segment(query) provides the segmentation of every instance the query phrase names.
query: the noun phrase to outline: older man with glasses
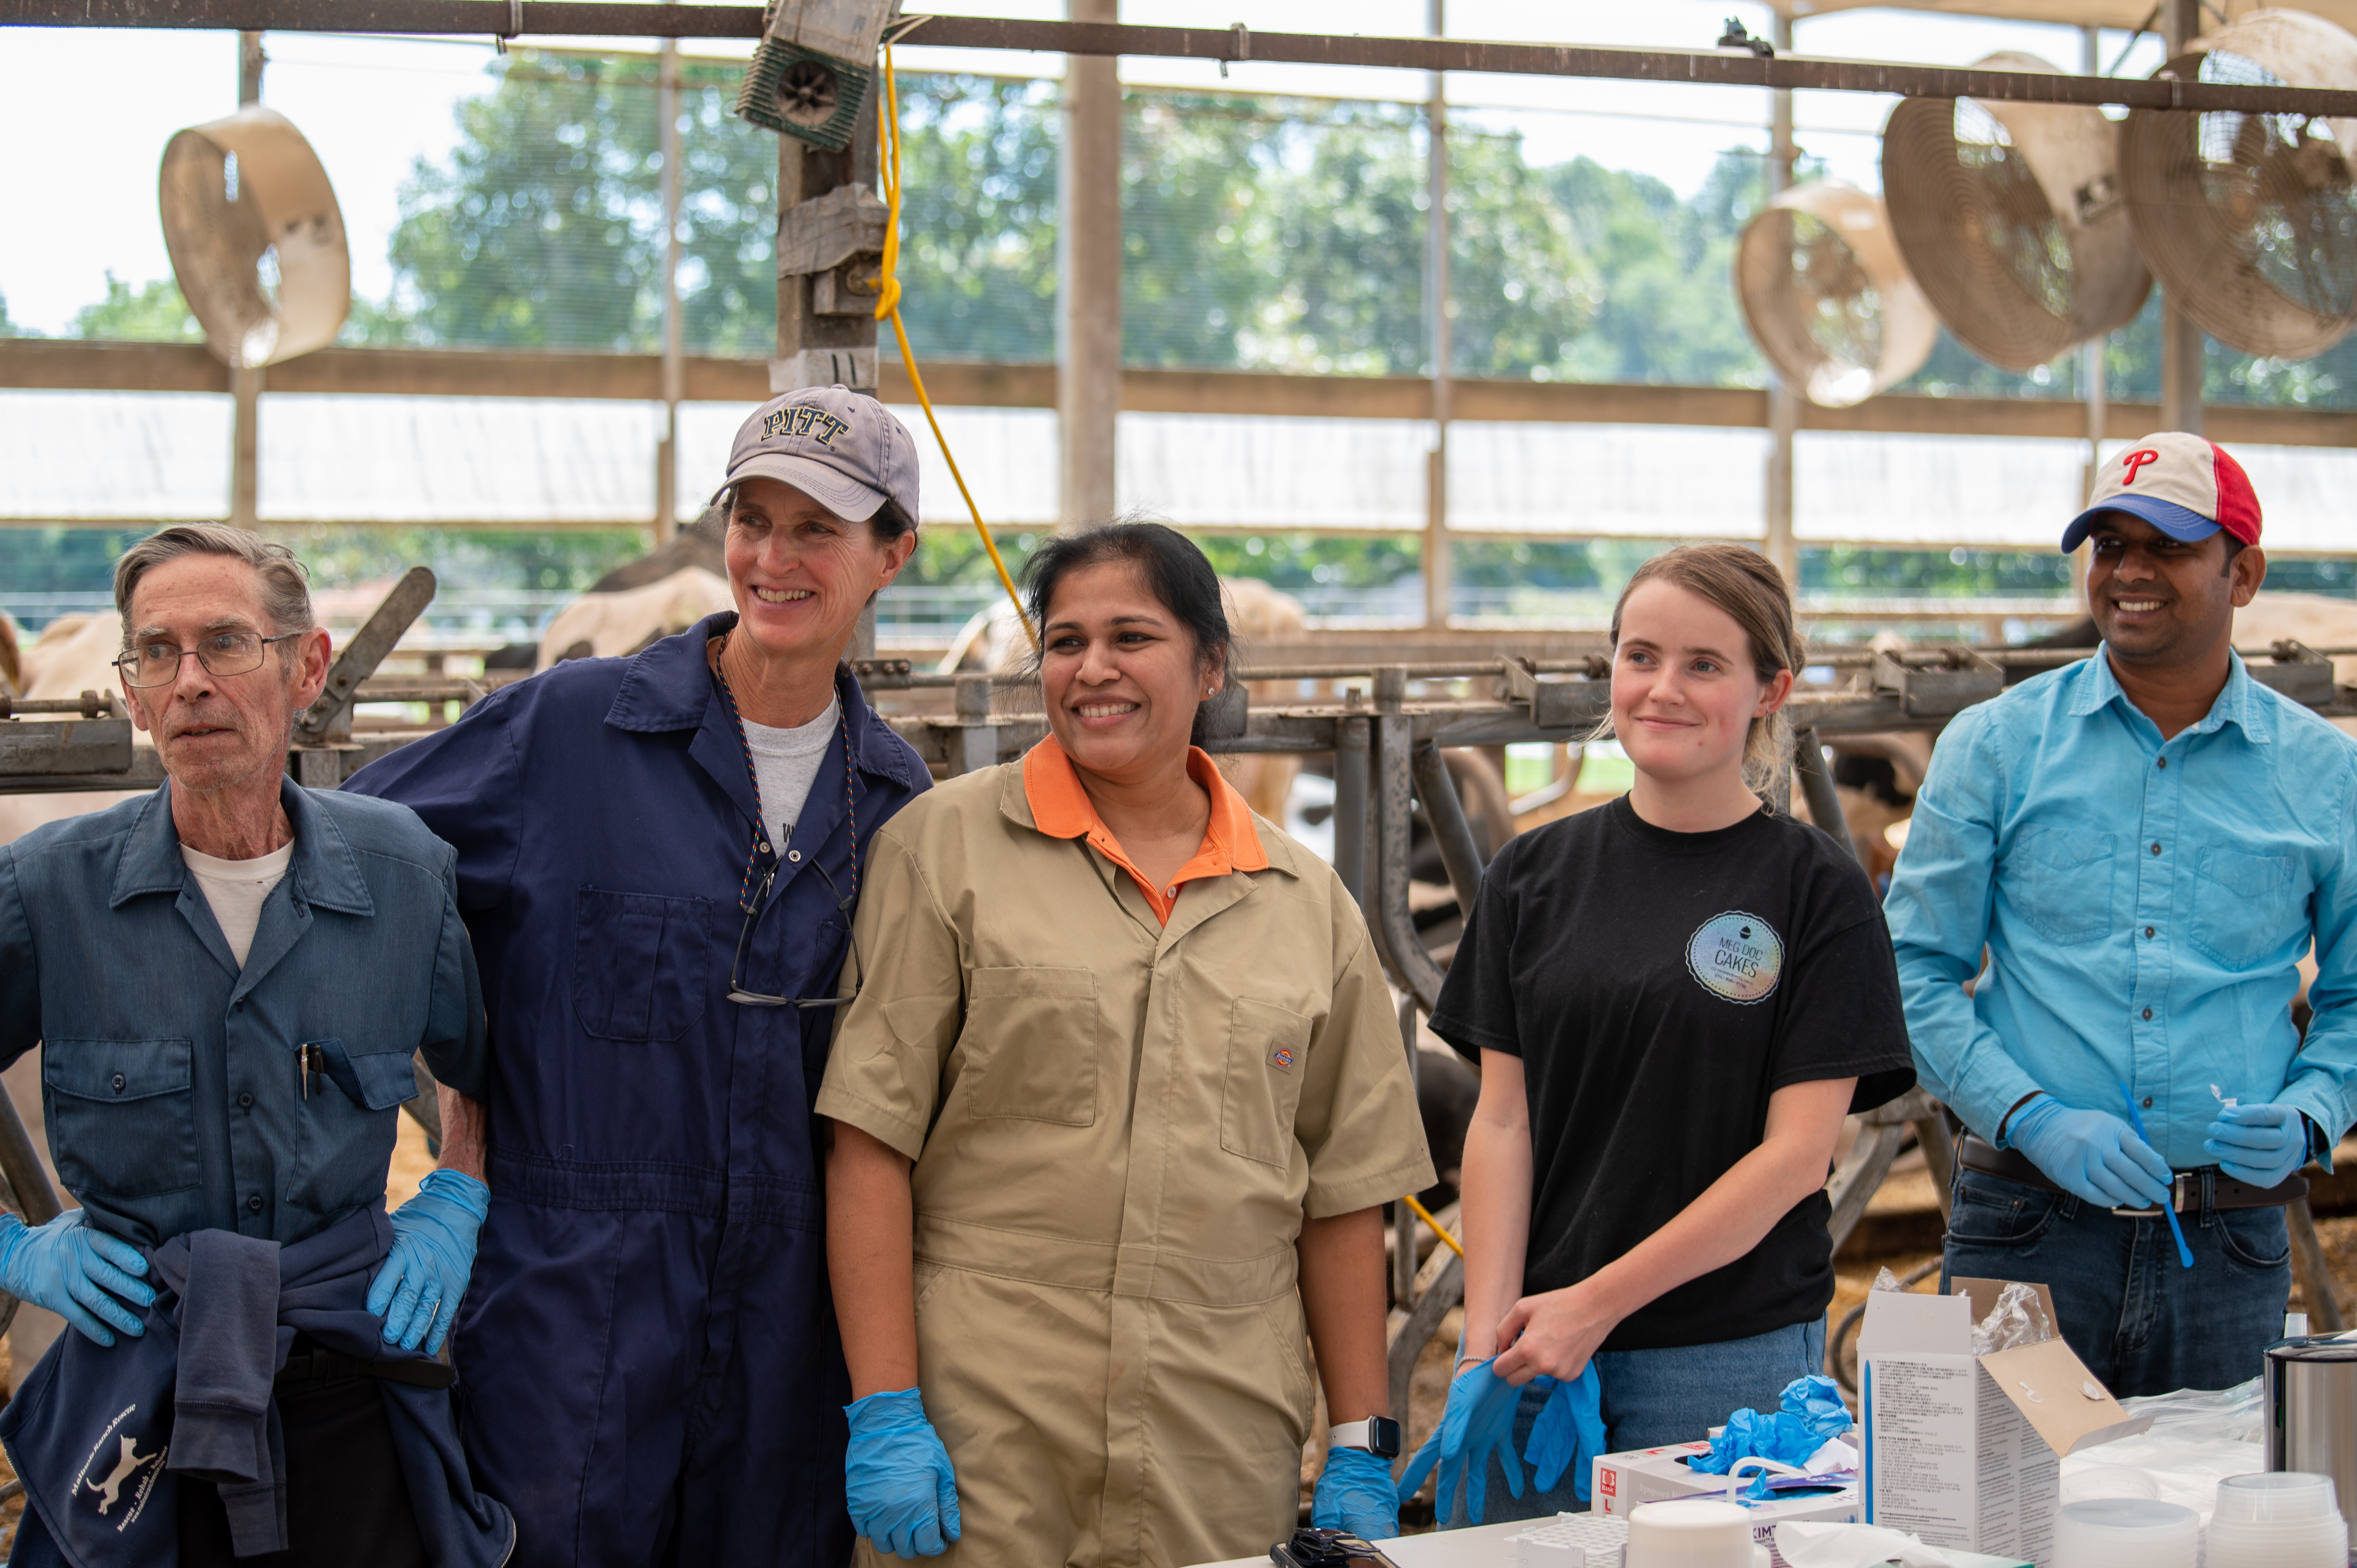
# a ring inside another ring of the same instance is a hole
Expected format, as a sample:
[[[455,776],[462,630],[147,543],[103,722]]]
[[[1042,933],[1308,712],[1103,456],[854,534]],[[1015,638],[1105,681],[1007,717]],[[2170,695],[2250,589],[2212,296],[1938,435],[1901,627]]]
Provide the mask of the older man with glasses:
[[[512,1518],[473,1488],[457,1438],[449,1369],[435,1359],[467,1285],[485,1202],[480,1126],[489,1054],[475,963],[456,907],[454,854],[397,805],[298,788],[285,773],[293,722],[326,683],[330,639],[314,623],[302,568],[285,548],[219,524],[167,528],[124,553],[114,577],[125,647],[117,668],[136,724],[153,736],[168,781],[150,795],[42,828],[0,850],[0,1067],[40,1045],[48,1131],[59,1177],[82,1206],[38,1228],[0,1215],[0,1289],[60,1314],[72,1327],[19,1382],[0,1427],[29,1498],[13,1563],[225,1564],[259,1555],[285,1565],[497,1564],[512,1550]],[[439,1081],[447,1141],[420,1195],[388,1219],[382,1203],[399,1105],[416,1092],[411,1056],[421,1053]]]

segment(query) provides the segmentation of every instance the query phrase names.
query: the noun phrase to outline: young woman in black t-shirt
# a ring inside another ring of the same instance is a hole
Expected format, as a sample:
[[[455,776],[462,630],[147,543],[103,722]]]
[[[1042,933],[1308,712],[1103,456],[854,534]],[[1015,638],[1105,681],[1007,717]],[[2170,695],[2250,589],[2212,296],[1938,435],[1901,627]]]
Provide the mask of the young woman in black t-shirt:
[[[1913,1083],[1892,953],[1872,886],[1845,844],[1766,808],[1758,791],[1783,761],[1780,712],[1803,660],[1789,596],[1774,566],[1752,550],[1724,545],[1677,548],[1641,566],[1613,614],[1612,727],[1636,768],[1630,793],[1512,840],[1489,868],[1431,1025],[1483,1069],[1463,1165],[1465,1332],[1450,1405],[1475,1434],[1460,1456],[1471,1477],[1508,1436],[1524,1453],[1544,1399],[1512,1391],[1543,1373],[1571,1380],[1593,1360],[1611,1451],[1702,1438],[1730,1412],[1773,1407],[1793,1378],[1823,1369],[1824,1314],[1834,1292],[1824,1187],[1845,1114],[1884,1102]],[[1469,1523],[1463,1503],[1486,1490],[1486,1519],[1536,1517],[1577,1507],[1587,1484],[1577,1465],[1550,1492],[1514,1498],[1496,1480],[1459,1501],[1455,1474],[1443,1463],[1443,1520]]]

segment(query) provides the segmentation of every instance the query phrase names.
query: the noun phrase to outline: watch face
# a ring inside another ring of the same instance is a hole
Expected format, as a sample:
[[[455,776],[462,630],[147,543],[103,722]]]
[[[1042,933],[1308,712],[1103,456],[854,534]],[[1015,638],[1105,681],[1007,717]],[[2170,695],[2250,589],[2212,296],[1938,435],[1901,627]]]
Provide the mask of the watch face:
[[[1401,1451],[1401,1429],[1399,1423],[1392,1418],[1377,1416],[1369,1419],[1367,1449],[1378,1456],[1386,1459],[1396,1458]]]

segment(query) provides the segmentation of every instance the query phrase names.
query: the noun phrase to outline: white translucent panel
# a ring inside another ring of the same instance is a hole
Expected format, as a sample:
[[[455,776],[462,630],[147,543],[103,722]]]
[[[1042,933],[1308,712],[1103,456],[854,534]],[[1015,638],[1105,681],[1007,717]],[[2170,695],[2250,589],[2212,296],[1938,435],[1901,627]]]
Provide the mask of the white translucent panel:
[[[262,400],[257,510],[264,520],[416,523],[598,524],[646,526],[652,520],[659,416],[656,405],[631,402],[275,394]]]
[[[1383,532],[1422,528],[1426,518],[1426,426],[1417,422],[1131,413],[1120,415],[1116,502],[1181,526]]]
[[[2328,447],[2235,446],[2228,448],[2248,476],[2262,510],[2262,542],[2270,551],[2357,553],[2357,514],[2352,514],[2349,498],[2357,492],[2357,451]]]
[[[1809,432],[1795,437],[1794,532],[1800,541],[1912,546],[1979,546],[2053,549],[2080,504],[2086,449],[2083,442],[2061,439]]]
[[[49,521],[175,521],[221,517],[227,514],[232,407],[230,398],[216,394],[0,391],[0,518]]]
[[[1760,535],[1768,436],[1753,430],[1669,426],[1467,423],[1449,427],[1449,525],[1458,532],[1663,538],[1756,538]]]
[[[990,526],[1052,527],[1057,518],[1057,433],[1055,414],[1050,410],[936,407],[945,436],[985,520]],[[678,516],[684,521],[698,515],[722,480],[735,433],[753,406],[733,403],[685,403],[681,408]],[[920,523],[968,523],[970,514],[920,407],[887,405],[912,434],[919,460]]]

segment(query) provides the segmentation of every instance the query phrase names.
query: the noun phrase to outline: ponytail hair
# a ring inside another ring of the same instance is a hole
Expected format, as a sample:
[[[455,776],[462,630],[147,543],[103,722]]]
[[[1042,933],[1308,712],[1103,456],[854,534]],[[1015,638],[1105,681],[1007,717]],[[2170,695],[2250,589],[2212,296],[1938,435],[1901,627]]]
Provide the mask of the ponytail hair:
[[[1617,650],[1623,610],[1632,591],[1645,583],[1663,580],[1685,589],[1727,613],[1745,633],[1755,674],[1764,686],[1785,670],[1798,676],[1806,661],[1790,592],[1777,567],[1757,550],[1737,544],[1712,543],[1677,547],[1649,559],[1637,569],[1616,603],[1610,624],[1611,643]],[[1767,792],[1792,753],[1792,736],[1789,721],[1781,707],[1751,721],[1743,756],[1744,783],[1757,792]]]

